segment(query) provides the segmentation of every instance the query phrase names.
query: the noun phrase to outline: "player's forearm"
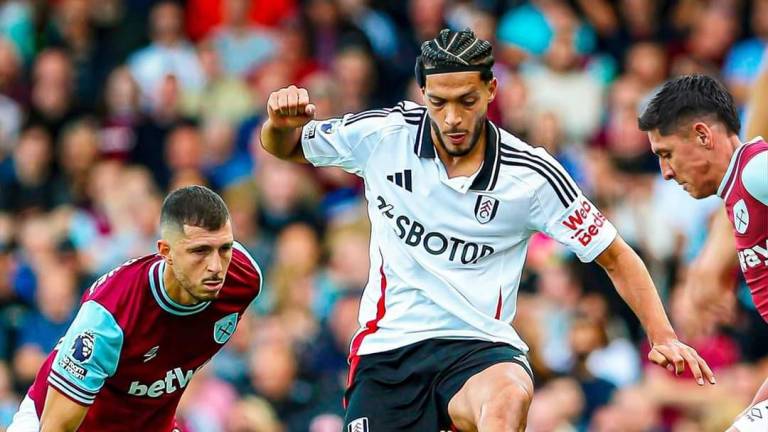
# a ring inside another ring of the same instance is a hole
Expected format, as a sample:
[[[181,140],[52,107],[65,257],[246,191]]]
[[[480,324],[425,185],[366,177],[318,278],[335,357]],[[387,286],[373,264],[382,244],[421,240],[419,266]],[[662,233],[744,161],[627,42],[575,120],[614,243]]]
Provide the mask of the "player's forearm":
[[[726,273],[730,271],[738,264],[735,241],[730,223],[724,209],[721,209],[714,214],[707,240],[699,256],[694,263],[698,270],[704,272],[709,272],[715,277],[719,279]]]
[[[55,415],[48,414],[44,411],[41,417],[40,428],[40,432],[75,432],[79,427],[82,422],[84,416],[80,417],[79,413],[72,415],[68,414],[70,413]]]
[[[274,126],[269,119],[263,125],[261,129],[261,144],[264,149],[271,154],[281,159],[294,159],[301,150],[299,145],[300,139],[301,128],[279,128]]]
[[[631,308],[640,321],[652,343],[660,343],[677,338],[665,312],[661,301],[649,274],[639,256],[618,236],[613,244],[596,260],[606,271],[620,295]]]
[[[79,426],[74,424],[63,424],[59,422],[43,421],[40,427],[40,432],[75,432]]]
[[[49,386],[46,396],[44,408],[40,420],[40,432],[73,432],[77,430],[83,421],[87,413],[88,408],[74,402],[66,397],[52,386]]]

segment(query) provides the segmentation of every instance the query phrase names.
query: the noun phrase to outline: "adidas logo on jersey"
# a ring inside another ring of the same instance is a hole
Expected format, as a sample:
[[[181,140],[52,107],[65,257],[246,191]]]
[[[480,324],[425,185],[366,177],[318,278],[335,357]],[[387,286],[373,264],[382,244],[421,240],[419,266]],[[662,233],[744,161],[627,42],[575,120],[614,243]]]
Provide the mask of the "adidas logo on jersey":
[[[746,248],[738,251],[738,256],[740,265],[743,272],[746,272],[747,270],[761,265],[768,266],[768,239],[765,239],[765,246],[757,245],[750,248]]]
[[[178,367],[166,372],[165,379],[158,380],[148,384],[143,384],[138,381],[131,382],[128,392],[128,394],[135,396],[146,396],[152,398],[160,397],[164,395],[173,393],[186,387],[194,374],[194,370],[183,371]],[[178,385],[178,388],[174,383],[175,380]]]
[[[402,172],[398,172],[392,175],[387,175],[387,180],[404,189],[412,193],[412,171],[409,169],[407,169]]]

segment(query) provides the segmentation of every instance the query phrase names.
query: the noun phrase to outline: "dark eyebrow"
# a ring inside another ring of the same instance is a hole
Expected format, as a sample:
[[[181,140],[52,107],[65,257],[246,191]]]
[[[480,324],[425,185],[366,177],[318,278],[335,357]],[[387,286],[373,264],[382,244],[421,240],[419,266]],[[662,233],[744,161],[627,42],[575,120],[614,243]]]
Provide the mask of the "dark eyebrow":
[[[206,244],[200,244],[202,245],[190,246],[187,250],[193,251],[200,250],[212,249],[215,248],[210,245]],[[227,242],[222,244],[217,248],[233,248],[233,246],[234,242]]]
[[[455,99],[459,100],[464,99],[468,97],[476,97],[478,92],[477,90],[471,90],[467,92],[460,95]],[[427,93],[426,95],[428,98],[443,101],[447,100],[448,99],[438,96]]]

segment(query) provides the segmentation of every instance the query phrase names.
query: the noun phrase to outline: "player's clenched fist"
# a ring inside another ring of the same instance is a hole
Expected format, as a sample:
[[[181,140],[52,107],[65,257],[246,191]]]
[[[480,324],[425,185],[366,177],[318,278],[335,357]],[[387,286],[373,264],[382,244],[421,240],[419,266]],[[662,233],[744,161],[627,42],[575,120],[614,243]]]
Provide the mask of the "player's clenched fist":
[[[267,103],[267,110],[269,119],[273,127],[281,129],[293,129],[302,127],[315,117],[315,105],[309,102],[309,96],[306,89],[292,85],[271,93]]]

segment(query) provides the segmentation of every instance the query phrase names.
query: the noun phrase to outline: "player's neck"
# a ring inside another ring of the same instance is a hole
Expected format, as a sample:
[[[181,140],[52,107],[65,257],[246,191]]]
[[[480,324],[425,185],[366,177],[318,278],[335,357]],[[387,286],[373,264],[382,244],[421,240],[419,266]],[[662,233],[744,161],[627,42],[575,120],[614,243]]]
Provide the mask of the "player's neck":
[[[734,154],[739,147],[743,145],[737,135],[730,135],[724,146],[723,152],[724,154],[716,160],[711,169],[717,174],[717,184],[721,183],[727,172]]]
[[[462,156],[453,156],[449,155],[443,146],[439,145],[435,146],[437,154],[444,166],[449,178],[460,176],[470,176],[477,172],[484,160],[486,140],[485,133],[485,126],[483,126],[483,131],[481,131],[478,141],[470,153]],[[433,142],[437,142],[436,137],[433,130]]]
[[[187,306],[199,303],[199,301],[190,295],[188,291],[184,289],[179,281],[175,276],[170,266],[166,265],[163,274],[163,284],[166,292],[171,300],[172,300],[178,304]]]

